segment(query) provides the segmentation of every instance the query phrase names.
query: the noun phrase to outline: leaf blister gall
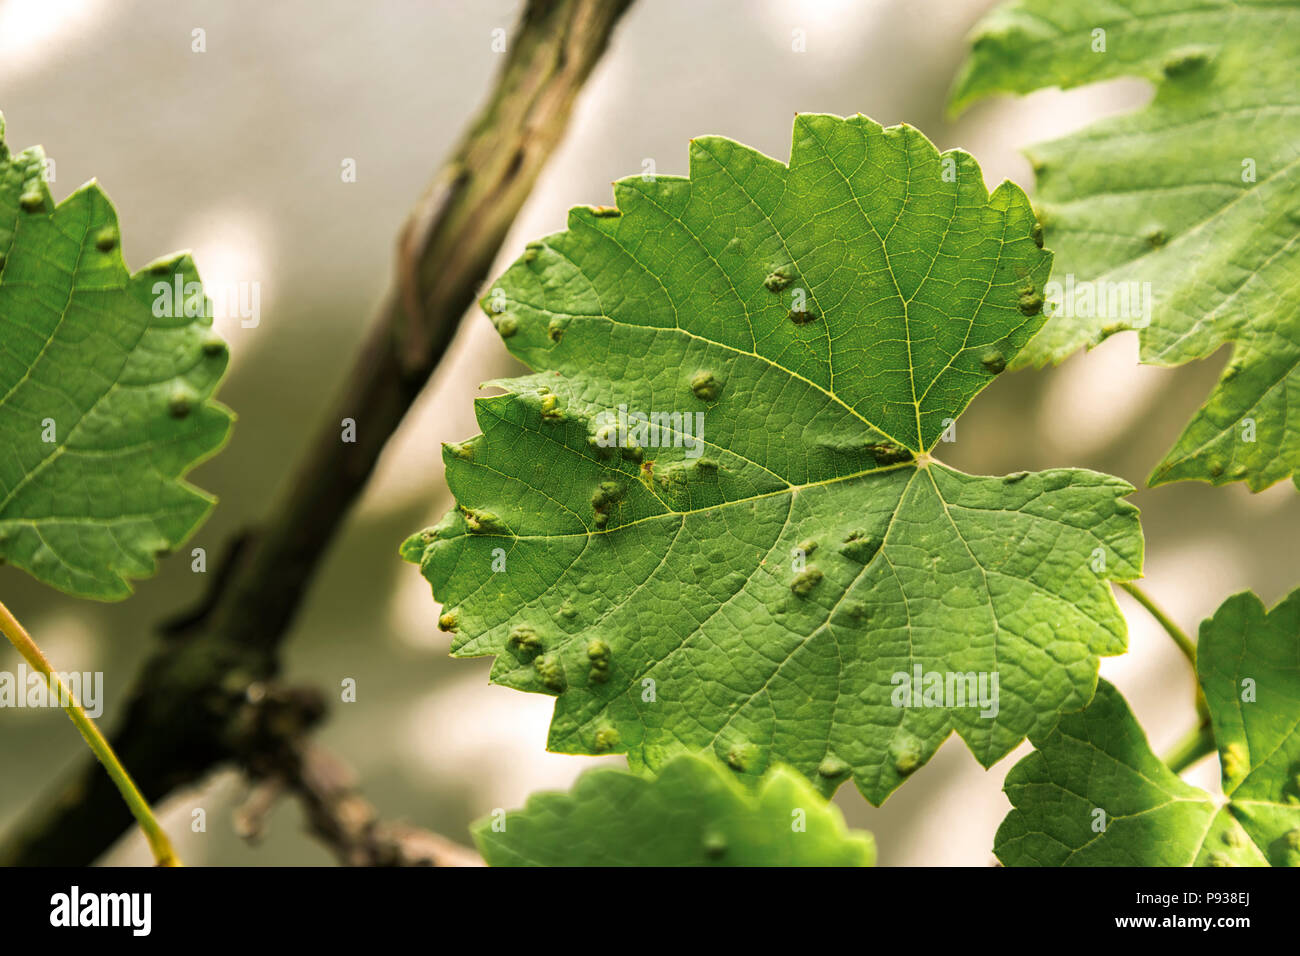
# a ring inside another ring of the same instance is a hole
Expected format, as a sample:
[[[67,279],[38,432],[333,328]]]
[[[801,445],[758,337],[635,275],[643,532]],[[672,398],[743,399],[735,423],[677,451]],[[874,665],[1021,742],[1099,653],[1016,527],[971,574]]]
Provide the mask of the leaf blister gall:
[[[535,628],[528,624],[520,623],[511,628],[508,638],[509,645],[526,654],[534,654],[540,652],[543,647],[543,642]]]
[[[545,421],[552,422],[559,422],[564,421],[566,417],[563,411],[559,406],[559,400],[557,396],[553,394],[547,394],[542,396],[540,407],[541,416]]]
[[[1221,759],[1223,774],[1225,781],[1232,781],[1244,775],[1249,767],[1249,760],[1244,747],[1237,743],[1231,743],[1221,751]]]
[[[610,512],[623,498],[625,493],[623,486],[616,481],[608,480],[601,483],[591,497],[591,503],[593,510],[593,521],[597,529],[604,529],[608,524]]]
[[[192,411],[198,399],[197,395],[192,388],[184,384],[178,384],[172,388],[168,398],[168,412],[174,418],[180,419],[187,417]]]
[[[547,689],[558,693],[563,692],[567,684],[563,665],[558,654],[554,653],[548,653],[535,658],[533,662],[534,668],[541,682]]]
[[[712,402],[716,401],[721,390],[721,383],[712,371],[700,370],[691,378],[691,389],[695,396],[704,402]]]
[[[1175,51],[1168,55],[1162,65],[1162,70],[1165,76],[1171,79],[1185,79],[1198,73],[1208,65],[1211,59],[1212,51],[1204,46],[1190,46]]]
[[[847,763],[829,752],[818,765],[818,772],[820,776],[831,780],[840,778],[847,774],[851,768]]]
[[[1027,316],[1033,316],[1042,312],[1044,301],[1043,295],[1035,289],[1030,288],[1021,292],[1018,301],[1019,312]]]
[[[849,601],[844,606],[844,613],[856,624],[863,624],[869,619],[869,613],[867,607],[862,601]]]
[[[853,531],[845,539],[839,551],[846,557],[860,564],[868,564],[879,550],[881,541],[874,536],[864,531]]]
[[[720,831],[710,830],[704,834],[701,843],[706,857],[715,860],[722,858],[727,851],[728,843],[726,835]]]
[[[988,349],[981,353],[980,358],[980,364],[988,371],[995,375],[1004,372],[1007,366],[1006,358],[1002,351],[997,349]]]
[[[793,578],[790,587],[792,593],[799,597],[804,598],[808,597],[823,578],[823,572],[815,566],[809,566]]]
[[[107,226],[102,228],[96,233],[95,240],[95,244],[97,249],[102,252],[110,252],[116,248],[119,240],[118,231],[115,226]]]
[[[770,292],[779,294],[792,284],[793,280],[793,276],[786,270],[775,270],[768,274],[763,283],[766,289]]]
[[[894,770],[901,776],[908,776],[917,770],[922,762],[922,743],[920,739],[905,731],[900,731],[891,744],[889,750],[893,763]]]
[[[890,442],[873,442],[865,445],[865,450],[873,456],[877,466],[883,467],[908,461],[913,458],[912,452],[900,445]]]
[[[741,742],[733,745],[729,748],[726,759],[729,766],[739,772],[747,772],[755,767],[759,754],[759,749],[755,744],[747,742]]]
[[[473,442],[448,442],[443,444],[444,449],[454,458],[460,460],[469,462],[473,460]]]
[[[590,680],[599,683],[607,682],[609,678],[609,670],[612,656],[609,646],[604,640],[597,638],[589,641],[586,650],[590,666]]]
[[[499,535],[508,533],[508,528],[498,515],[488,510],[471,508],[462,508],[461,511],[468,529],[472,534],[484,534]]]

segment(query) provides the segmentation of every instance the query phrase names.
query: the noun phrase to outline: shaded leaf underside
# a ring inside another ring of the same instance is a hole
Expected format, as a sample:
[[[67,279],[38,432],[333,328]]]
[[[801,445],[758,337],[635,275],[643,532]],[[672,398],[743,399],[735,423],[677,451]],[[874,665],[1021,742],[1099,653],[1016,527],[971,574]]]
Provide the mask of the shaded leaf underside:
[[[494,384],[506,392],[476,403],[482,436],[446,449],[447,478],[461,508],[402,547],[434,585],[457,656],[495,655],[494,682],[558,696],[549,746],[567,752],[627,751],[634,765],[660,766],[676,751],[708,749],[748,775],[785,762],[829,791],[850,776],[878,804],[955,729],[986,766],[1094,692],[1098,656],[1124,650],[1124,626],[1105,581],[1140,575],[1142,542],[1127,483],[1088,471],[1064,470],[990,478],[965,475],[928,459],[944,429],[1038,329],[1037,300],[1051,260],[1031,239],[1033,219],[1023,194],[1009,183],[988,194],[972,157],[938,151],[910,127],[884,129],[862,117],[800,116],[789,167],[721,137],[692,141],[690,178],[616,183],[617,210],[574,209],[568,231],[533,244],[483,300],[511,351],[539,372]],[[895,707],[893,676],[914,668],[1000,676],[998,714],[981,717],[979,706]],[[604,447],[618,406],[677,414],[661,441],[633,434],[624,448]],[[702,413],[703,446],[678,440]]]
[[[475,840],[486,861],[492,866],[871,866],[875,860],[875,844],[869,832],[847,830],[840,812],[798,775],[783,767],[773,768],[751,792],[739,785],[729,770],[714,761],[684,754],[669,762],[654,779],[620,770],[598,769],[583,774],[570,793],[543,793],[532,796],[524,809],[506,815],[504,821],[486,819],[473,827]]]

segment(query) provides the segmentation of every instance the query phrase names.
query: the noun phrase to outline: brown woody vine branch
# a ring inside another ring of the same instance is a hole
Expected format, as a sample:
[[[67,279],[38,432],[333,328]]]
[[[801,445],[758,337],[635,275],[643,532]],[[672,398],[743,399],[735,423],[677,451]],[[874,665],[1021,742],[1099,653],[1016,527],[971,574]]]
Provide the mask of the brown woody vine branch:
[[[476,853],[437,834],[408,825],[380,820],[376,808],[361,794],[355,772],[340,759],[311,740],[311,732],[327,711],[323,695],[313,688],[252,685],[245,714],[240,717],[248,750],[235,758],[254,785],[235,815],[235,829],[246,841],[257,842],[267,830],[271,813],[282,798],[296,798],[303,808],[309,832],[331,849],[340,863],[349,866],[483,866],[483,861]]]

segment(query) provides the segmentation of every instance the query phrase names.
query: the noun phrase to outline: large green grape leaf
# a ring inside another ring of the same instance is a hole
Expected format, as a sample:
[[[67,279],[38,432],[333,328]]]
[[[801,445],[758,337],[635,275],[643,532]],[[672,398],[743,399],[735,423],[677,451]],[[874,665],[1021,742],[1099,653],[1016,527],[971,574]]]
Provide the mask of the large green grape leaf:
[[[1038,180],[1036,202],[1047,239],[1056,253],[1061,307],[1014,364],[1052,364],[1123,329],[1139,329],[1141,361],[1169,367],[1206,357],[1225,344],[1232,345],[1232,359],[1209,397],[1149,479],[1154,484],[1190,478],[1220,484],[1243,479],[1253,491],[1300,472],[1300,118],[1300,87],[1294,76],[1300,57],[1300,4],[1293,0],[1151,0],[1128,4],[1067,0],[1017,0],[995,10],[975,31],[973,55],[955,85],[955,108],[994,92],[1024,93],[1047,86],[1067,88],[1121,76],[1139,76],[1156,84],[1155,98],[1148,106],[1029,150]]]
[[[658,767],[678,749],[712,751],[746,774],[785,762],[830,791],[852,775],[866,797],[880,803],[956,729],[985,766],[1093,695],[1099,657],[1124,651],[1125,628],[1106,581],[1140,574],[1142,541],[1128,483],[1081,469],[977,478],[937,463],[930,454],[957,415],[1037,330],[1050,256],[1035,245],[1029,202],[1010,182],[988,194],[977,163],[962,151],[940,154],[917,130],[821,115],[797,117],[790,166],[720,137],[692,141],[689,178],[625,179],[616,184],[617,209],[574,209],[568,231],[532,244],[483,299],[510,350],[539,374],[493,383],[506,393],[475,403],[482,436],[446,449],[447,477],[460,507],[402,546],[432,584],[457,656],[495,655],[494,682],[558,696],[549,746],[567,752],[626,751],[633,766]],[[977,684],[952,683],[953,695],[893,705],[896,675],[912,675],[970,674],[999,705],[975,705]],[[619,448],[618,406],[661,417],[662,434],[628,428]]]
[[[1228,803],[1220,808],[1210,794],[1183,781],[1152,754],[1142,730],[1117,691],[1103,682],[1092,704],[1080,714],[1068,714],[1009,774],[1004,787],[1015,808],[1000,826],[995,846],[998,857],[1007,865],[1300,865],[1300,595],[1298,588],[1269,613],[1253,593],[1231,596],[1199,630],[1198,675],[1209,709]]]
[[[222,446],[231,424],[232,414],[210,398],[228,363],[227,346],[214,334],[194,268],[187,254],[159,260],[133,276],[126,272],[114,208],[96,183],[87,184],[55,207],[44,181],[44,157],[38,147],[12,156],[5,145],[0,120],[0,558],[71,594],[98,599],[119,599],[131,593],[128,580],[152,574],[157,556],[182,542],[206,516],[214,500],[180,479],[184,472]],[[154,292],[155,286],[183,292],[169,299]]]
[[[847,830],[841,812],[797,774],[782,766],[772,768],[753,789],[744,786],[718,761],[682,754],[666,764],[656,778],[620,770],[595,768],[581,776],[571,792],[533,794],[523,810],[482,820],[472,828],[476,843],[488,864],[497,866],[872,866],[877,855],[871,833]]]

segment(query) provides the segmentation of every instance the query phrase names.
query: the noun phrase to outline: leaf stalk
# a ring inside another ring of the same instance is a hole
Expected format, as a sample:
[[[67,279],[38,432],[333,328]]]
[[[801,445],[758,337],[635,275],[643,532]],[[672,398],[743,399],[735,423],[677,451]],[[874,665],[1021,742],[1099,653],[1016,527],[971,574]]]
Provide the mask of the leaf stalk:
[[[1187,734],[1163,759],[1172,771],[1178,775],[1215,750],[1215,744],[1212,729],[1208,722],[1203,722]]]
[[[57,689],[60,701],[69,717],[117,787],[145,835],[157,865],[171,867],[181,866],[169,839],[154,815],[149,805],[105,738],[22,625],[4,604],[0,601],[0,630],[27,662],[44,676],[52,690]]]
[[[1146,609],[1174,641],[1194,669],[1196,665],[1196,649],[1193,641],[1139,586],[1132,582],[1118,582],[1120,587]]]

